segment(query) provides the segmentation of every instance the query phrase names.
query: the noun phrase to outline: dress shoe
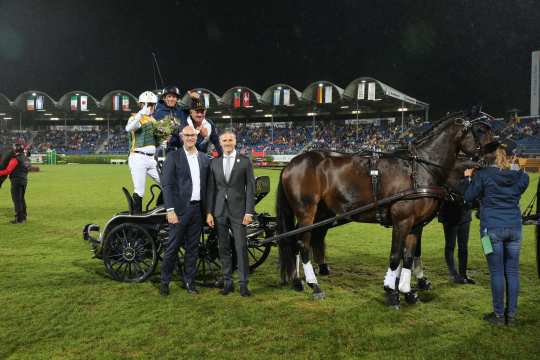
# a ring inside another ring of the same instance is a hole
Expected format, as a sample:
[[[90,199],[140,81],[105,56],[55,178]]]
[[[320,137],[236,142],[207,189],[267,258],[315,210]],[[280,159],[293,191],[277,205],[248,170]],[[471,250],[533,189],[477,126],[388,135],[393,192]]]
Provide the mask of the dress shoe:
[[[243,297],[248,297],[252,295],[251,291],[248,289],[247,285],[241,285],[240,288],[240,295]]]
[[[163,296],[168,296],[170,293],[169,284],[165,283],[161,283],[160,286],[160,295]]]
[[[26,220],[18,220],[16,219],[9,222],[12,224],[22,224],[26,223]]]
[[[186,289],[189,294],[194,294],[194,295],[199,293],[199,292],[193,283],[186,283]]]
[[[227,295],[230,293],[234,292],[234,286],[233,282],[228,282],[224,283],[224,286],[222,290],[220,290],[220,294],[223,295]]]
[[[505,324],[505,317],[502,315],[498,315],[493,312],[488,314],[487,314],[482,318],[486,321],[494,325],[499,326],[504,326]]]

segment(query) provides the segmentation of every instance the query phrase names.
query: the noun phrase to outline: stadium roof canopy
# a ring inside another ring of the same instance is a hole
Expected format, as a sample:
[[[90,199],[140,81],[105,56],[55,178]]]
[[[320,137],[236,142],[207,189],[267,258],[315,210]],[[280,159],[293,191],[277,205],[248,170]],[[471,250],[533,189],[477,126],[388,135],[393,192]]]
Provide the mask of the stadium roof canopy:
[[[347,85],[343,93],[343,102],[349,103],[353,109],[356,105],[360,108],[369,111],[369,109],[379,112],[414,111],[424,111],[430,108],[428,104],[405,94],[397,90],[382,82],[370,77],[361,77],[354,80]]]
[[[429,104],[414,98],[372,77],[359,77],[348,84],[344,89],[329,81],[317,81],[309,84],[302,92],[286,84],[276,84],[265,89],[262,95],[247,87],[237,86],[230,88],[221,96],[205,88],[197,88],[210,111],[210,116],[249,118],[256,118],[266,116],[304,116],[308,114],[349,116],[353,114],[369,114],[378,116],[384,113],[392,114],[407,112],[425,112],[427,118]],[[3,112],[16,111],[27,113],[31,117],[38,112],[62,111],[64,116],[72,118],[85,118],[89,115],[100,117],[107,114],[107,118],[123,119],[137,109],[137,98],[131,92],[124,90],[109,91],[99,102],[95,97],[84,91],[71,91],[61,97],[58,102],[44,92],[32,90],[20,94],[13,102],[0,93],[0,108]],[[190,100],[187,92],[179,102],[183,106],[190,106]]]
[[[138,111],[137,106],[138,99],[131,93],[127,91],[123,90],[116,90],[108,92],[100,101],[100,106],[101,110],[105,112],[116,113],[122,112],[127,113],[134,112]]]
[[[100,103],[93,96],[86,92],[78,90],[74,90],[76,91],[71,91],[63,95],[59,100],[57,104],[59,109],[68,112],[93,112],[97,111],[100,107]]]

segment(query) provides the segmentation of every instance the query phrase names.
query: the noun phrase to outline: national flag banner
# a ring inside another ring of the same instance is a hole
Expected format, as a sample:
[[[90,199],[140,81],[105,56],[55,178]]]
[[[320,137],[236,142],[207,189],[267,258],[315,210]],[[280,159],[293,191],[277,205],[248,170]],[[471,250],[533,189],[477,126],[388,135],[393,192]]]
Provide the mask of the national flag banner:
[[[44,96],[40,95],[39,94],[36,98],[36,100],[35,104],[36,110],[40,111],[44,110]]]
[[[325,86],[325,103],[332,103],[332,86]]]
[[[71,98],[70,105],[71,111],[77,111],[77,107],[78,97],[75,95],[74,94]]]
[[[369,83],[368,84],[368,100],[375,100],[375,92],[376,86],[375,82],[371,82]]]
[[[81,95],[80,98],[80,110],[83,111],[88,111],[88,96],[84,95]]]
[[[210,106],[210,95],[209,93],[205,93],[203,94],[204,100],[204,104],[206,108],[209,108]]]
[[[31,99],[27,99],[27,111],[34,111],[35,109],[35,103],[33,98]]]
[[[240,100],[241,94],[240,92],[235,92],[234,95],[234,105],[233,103],[234,108],[239,108],[241,104],[241,98]]]
[[[120,95],[115,95],[113,98],[113,111],[120,111]]]
[[[286,88],[284,89],[283,90],[283,105],[288,106],[290,105],[290,89]]]
[[[358,84],[357,95],[357,99],[360,100],[364,100],[365,96],[365,82],[362,82]]]
[[[322,104],[323,102],[323,86],[318,86],[316,91],[316,101],[318,104]]]
[[[243,96],[242,103],[243,107],[250,107],[250,93],[247,91],[246,90],[243,94]]]
[[[274,89],[273,94],[273,105],[276,106],[280,105],[280,100],[281,90],[279,89]]]
[[[131,111],[130,110],[130,104],[129,97],[127,95],[123,95],[122,98],[122,111],[127,112]]]

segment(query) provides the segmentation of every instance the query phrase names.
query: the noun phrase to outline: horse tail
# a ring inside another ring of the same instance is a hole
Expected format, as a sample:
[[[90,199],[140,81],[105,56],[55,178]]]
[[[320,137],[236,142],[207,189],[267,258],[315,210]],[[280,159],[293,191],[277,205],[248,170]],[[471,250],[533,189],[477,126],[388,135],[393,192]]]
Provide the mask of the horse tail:
[[[276,206],[277,220],[277,232],[280,234],[292,230],[295,226],[294,213],[286,196],[282,180],[283,170],[281,171],[279,180],[277,192]],[[294,241],[295,237],[290,238],[282,238],[278,243],[281,272],[281,278],[284,285],[290,281],[295,270],[295,249],[296,247]]]

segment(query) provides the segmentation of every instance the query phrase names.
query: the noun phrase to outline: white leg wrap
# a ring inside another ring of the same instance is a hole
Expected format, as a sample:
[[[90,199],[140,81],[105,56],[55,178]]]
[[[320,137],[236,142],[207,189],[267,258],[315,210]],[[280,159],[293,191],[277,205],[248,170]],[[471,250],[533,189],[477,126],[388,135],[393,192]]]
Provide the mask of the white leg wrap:
[[[415,257],[413,260],[413,272],[414,276],[418,279],[420,279],[424,277],[422,260],[418,257]]]
[[[410,285],[411,275],[411,270],[409,269],[403,268],[401,272],[401,274],[399,284],[399,290],[403,293],[409,293],[411,289]]]
[[[303,264],[303,268],[305,277],[306,278],[306,282],[312,284],[317,284],[317,279],[314,272],[313,267],[310,261],[307,261],[309,262]]]
[[[393,290],[395,290],[395,286],[396,280],[400,275],[401,271],[401,266],[400,264],[396,270],[392,271],[389,267],[388,269],[384,279],[384,286],[389,288]]]

